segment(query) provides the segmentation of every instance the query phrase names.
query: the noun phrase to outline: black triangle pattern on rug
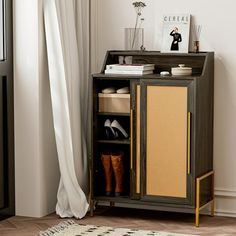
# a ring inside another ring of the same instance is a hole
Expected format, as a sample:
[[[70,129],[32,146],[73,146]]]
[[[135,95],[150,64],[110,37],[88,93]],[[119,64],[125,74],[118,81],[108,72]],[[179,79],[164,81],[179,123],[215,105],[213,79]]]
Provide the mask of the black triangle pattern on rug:
[[[71,220],[67,221],[65,221],[44,231],[40,232],[37,236],[185,236],[188,234],[179,234],[164,232],[159,231],[141,230],[122,228],[115,228],[104,226],[86,225],[82,224],[78,224]]]

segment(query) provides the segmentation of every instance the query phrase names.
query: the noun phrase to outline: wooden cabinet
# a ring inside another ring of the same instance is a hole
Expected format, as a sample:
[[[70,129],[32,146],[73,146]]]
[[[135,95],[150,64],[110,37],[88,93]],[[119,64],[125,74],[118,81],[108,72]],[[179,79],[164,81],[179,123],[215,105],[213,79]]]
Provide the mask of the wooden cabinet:
[[[3,143],[3,139],[4,135],[3,128],[3,101],[2,84],[2,78],[0,78],[0,112],[0,209],[4,207],[4,194],[5,190],[4,185],[4,160]]]
[[[12,0],[4,1],[4,5],[4,15],[1,11],[1,15],[3,24],[4,32],[2,32],[4,36],[4,41],[2,45],[3,49],[0,62],[0,220],[4,219],[11,216],[15,215],[15,186],[14,153],[14,115],[13,92],[13,52],[12,47],[13,43],[12,30]]]
[[[211,203],[211,215],[214,211],[213,176],[213,103],[214,71],[214,53],[182,54],[165,54],[154,52],[108,51],[102,72],[93,76],[93,147],[90,172],[91,182],[91,210],[94,202],[107,201],[114,205],[118,203],[125,206],[133,205],[144,208],[170,211],[191,212],[196,214],[196,225],[199,226],[199,213],[200,209]],[[101,159],[101,154],[122,151],[124,166],[123,193],[118,197],[111,194],[106,197],[106,178]],[[123,87],[129,87],[130,93],[130,113],[100,113],[98,109],[99,105],[98,94],[106,87],[113,87],[117,89]],[[104,71],[107,64],[114,64],[118,62],[120,56],[131,56],[134,63],[151,63],[155,64],[154,74],[141,76],[129,75],[105,75]],[[103,139],[104,131],[104,123],[107,119],[119,121],[128,134],[128,139]],[[171,68],[180,64],[185,64],[193,69],[192,76],[160,76],[160,71],[165,70],[171,71]]]

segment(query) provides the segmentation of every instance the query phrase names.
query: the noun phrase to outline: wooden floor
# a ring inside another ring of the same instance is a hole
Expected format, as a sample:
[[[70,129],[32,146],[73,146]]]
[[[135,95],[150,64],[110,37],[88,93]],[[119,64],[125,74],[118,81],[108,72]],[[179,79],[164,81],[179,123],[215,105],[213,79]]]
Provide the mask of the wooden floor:
[[[143,210],[119,208],[102,208],[95,211],[95,217],[86,216],[84,219],[76,221],[79,223],[118,227],[123,227],[137,229],[147,229],[179,233],[199,235],[236,235],[236,218],[219,217],[201,216],[200,221],[200,227],[198,228],[194,227],[194,215],[190,214],[171,213]],[[35,235],[40,231],[59,223],[64,220],[53,214],[46,217],[40,218],[14,217],[8,219],[0,222],[0,236],[31,236]]]

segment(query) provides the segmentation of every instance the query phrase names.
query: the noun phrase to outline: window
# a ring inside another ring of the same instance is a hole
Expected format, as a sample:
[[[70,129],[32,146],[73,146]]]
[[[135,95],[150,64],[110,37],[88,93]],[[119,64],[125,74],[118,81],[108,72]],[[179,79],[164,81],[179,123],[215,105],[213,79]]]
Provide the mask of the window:
[[[4,60],[4,17],[5,13],[4,8],[4,0],[0,0],[0,59],[1,61]]]

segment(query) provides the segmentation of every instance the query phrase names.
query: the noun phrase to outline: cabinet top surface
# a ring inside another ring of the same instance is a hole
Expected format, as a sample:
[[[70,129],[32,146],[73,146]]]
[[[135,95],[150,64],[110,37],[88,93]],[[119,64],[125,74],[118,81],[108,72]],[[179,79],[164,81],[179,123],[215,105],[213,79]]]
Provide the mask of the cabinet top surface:
[[[193,80],[200,77],[207,75],[209,71],[213,71],[214,67],[214,52],[187,53],[163,53],[156,51],[133,51],[117,50],[112,51],[107,51],[101,71],[101,73],[95,74],[94,73],[93,78],[128,79],[162,79]],[[145,75],[134,75],[129,73],[125,74],[123,73],[113,74],[114,72],[109,74],[105,74],[105,70],[107,69],[107,65],[118,64],[123,64],[125,60],[125,63],[144,65],[147,64],[153,64],[154,66],[153,74]],[[192,68],[192,75],[188,76],[172,76],[172,69],[177,67],[181,65]],[[161,71],[167,71],[171,74],[167,76],[160,76]]]
[[[202,52],[196,53],[192,52],[186,53],[163,53],[159,51],[146,51],[136,50],[138,51],[130,50],[111,50],[107,52],[112,55],[131,55],[129,56],[136,55],[144,55],[149,56],[147,55],[154,56],[175,56],[179,57],[186,56],[184,57],[188,56],[192,57],[193,56],[199,57],[200,56],[206,56],[208,54],[213,54],[215,53],[211,51],[207,52]]]
[[[194,74],[190,76],[176,76],[170,75],[166,76],[162,76],[159,74],[141,75],[122,75],[116,74],[115,75],[100,73],[96,73],[98,74],[93,74],[93,79],[124,79],[122,80],[129,79],[153,79],[170,80],[193,80],[196,78],[200,77],[201,75],[198,74],[194,75]]]

